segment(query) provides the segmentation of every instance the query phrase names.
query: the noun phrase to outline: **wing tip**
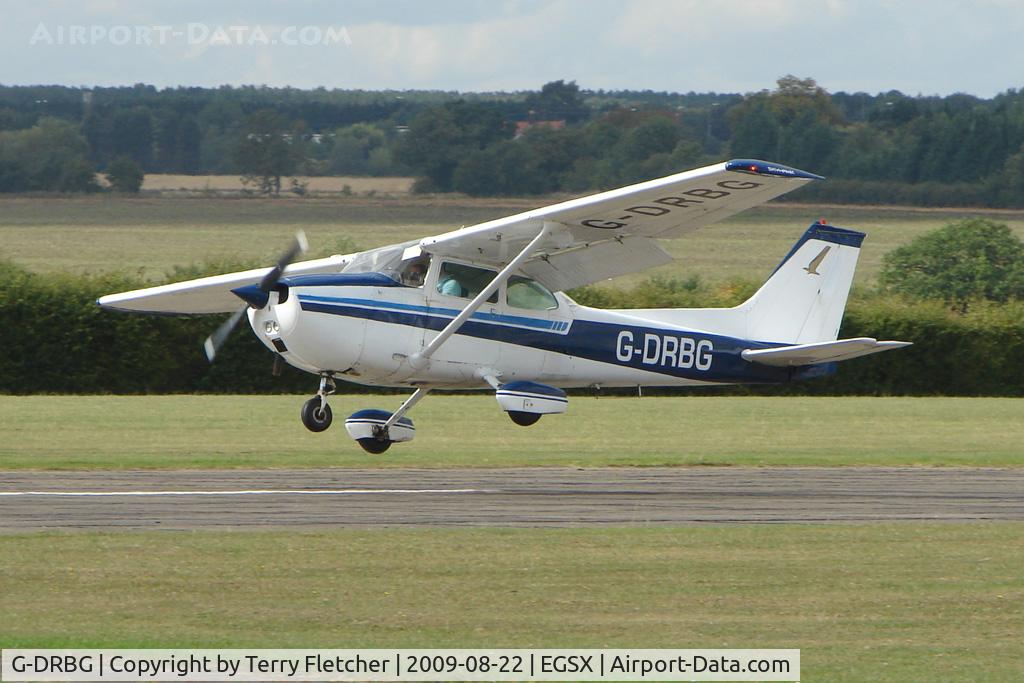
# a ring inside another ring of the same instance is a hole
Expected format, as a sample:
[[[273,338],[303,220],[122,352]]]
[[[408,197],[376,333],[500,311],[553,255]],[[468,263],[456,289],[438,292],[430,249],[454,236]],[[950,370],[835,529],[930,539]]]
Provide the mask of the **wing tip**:
[[[122,312],[126,312],[124,308],[119,307],[115,305],[118,300],[117,295],[105,295],[95,299],[95,305],[106,311]]]
[[[730,171],[777,177],[811,180],[825,180],[824,176],[819,175],[777,163],[754,159],[733,159],[725,163],[725,170]]]

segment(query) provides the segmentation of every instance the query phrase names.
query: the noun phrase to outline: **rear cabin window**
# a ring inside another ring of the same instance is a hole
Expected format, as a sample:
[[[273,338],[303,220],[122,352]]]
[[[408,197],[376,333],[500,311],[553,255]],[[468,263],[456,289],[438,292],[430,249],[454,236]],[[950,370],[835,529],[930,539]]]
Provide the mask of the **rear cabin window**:
[[[544,286],[533,280],[518,276],[513,276],[508,280],[507,291],[507,302],[510,307],[533,310],[549,310],[557,308],[558,304],[554,295]]]
[[[497,275],[496,271],[456,263],[444,262],[440,269],[437,284],[437,291],[442,294],[463,298],[471,299],[477,296]],[[497,292],[487,299],[491,303],[496,303],[498,299]]]

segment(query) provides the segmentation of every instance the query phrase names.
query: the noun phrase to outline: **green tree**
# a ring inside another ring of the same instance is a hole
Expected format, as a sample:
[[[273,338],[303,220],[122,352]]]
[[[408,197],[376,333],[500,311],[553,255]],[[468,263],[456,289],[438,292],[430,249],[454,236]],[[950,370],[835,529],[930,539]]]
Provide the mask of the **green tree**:
[[[472,152],[457,166],[453,180],[454,189],[472,196],[487,196],[537,194],[542,191],[540,174],[536,170],[536,158],[530,148],[519,141],[504,141],[483,149]]]
[[[900,164],[902,155],[900,148],[886,131],[864,124],[858,124],[849,128],[839,139],[836,152],[832,161],[832,172],[839,177],[875,180],[897,179],[902,175]]]
[[[219,92],[198,114],[197,121],[200,132],[200,139],[197,147],[199,151],[199,168],[206,173],[243,173],[237,160],[236,149],[239,144],[239,137],[244,136],[247,119],[238,102],[227,98],[223,92]]]
[[[1012,299],[1024,299],[1024,242],[1012,232],[1008,226],[985,219],[967,219],[925,234],[908,244],[889,252],[884,258],[879,280],[885,289],[917,298],[941,299],[964,311],[971,299],[984,299],[1002,302]]]
[[[562,189],[565,175],[571,170],[576,159],[583,153],[582,132],[577,128],[552,129],[541,127],[536,127],[527,131],[523,137],[511,143],[526,147],[529,152],[530,165],[528,183],[529,187],[524,187],[519,190],[520,194],[530,190],[539,193],[551,192]]]
[[[329,171],[341,175],[364,175],[370,173],[370,163],[371,157],[375,151],[382,148],[386,142],[384,133],[379,127],[363,123],[359,123],[351,126],[337,129],[333,138],[333,147],[331,151],[329,162]]]
[[[401,138],[396,151],[396,160],[409,165],[420,177],[416,188],[421,191],[449,191],[453,189],[455,171],[461,162],[471,154],[501,140],[511,137],[511,129],[505,123],[499,110],[492,106],[459,100],[426,110],[414,118],[408,130]]]
[[[144,174],[140,166],[128,156],[123,155],[115,158],[108,165],[105,175],[113,190],[124,193],[137,194],[141,188],[144,178]]]
[[[626,184],[650,179],[652,167],[660,170],[668,165],[668,160],[680,139],[680,131],[675,121],[663,116],[657,116],[644,121],[627,132],[612,151],[612,158],[619,170],[618,184]]]
[[[588,117],[589,109],[585,104],[579,86],[573,81],[566,83],[563,79],[546,83],[539,93],[533,92],[526,97],[526,104],[530,117],[536,120],[563,120],[569,123],[574,123]]]
[[[609,155],[609,151],[615,148],[624,136],[625,132],[622,127],[616,124],[611,114],[592,121],[583,127],[576,141],[577,145],[571,167],[564,175],[561,189],[565,189],[577,192],[594,189],[610,189],[618,184],[618,168]]]
[[[38,189],[55,190],[59,192],[94,192],[100,189],[96,181],[96,174],[92,166],[84,156],[71,158],[63,165],[57,174],[54,182],[48,186],[38,188]]]
[[[838,143],[834,128],[843,122],[842,114],[827,92],[811,78],[802,79],[789,75],[778,79],[776,90],[760,92],[747,98],[729,111],[729,117],[734,133],[730,151],[733,156],[767,159],[809,168],[813,170],[822,170]]]
[[[998,178],[997,182],[998,202],[1004,206],[1019,206],[1024,205],[1024,145],[1017,152],[1008,157]]]
[[[188,115],[182,117],[179,123],[176,140],[175,167],[178,172],[192,174],[200,172],[201,148],[201,140],[202,136],[200,128],[194,116]]]
[[[734,134],[730,146],[730,156],[749,158],[774,160],[778,154],[780,130],[779,122],[769,106],[765,96],[755,96],[739,107],[734,107],[729,116]]]
[[[291,145],[291,136],[288,132],[288,124],[284,117],[272,110],[261,110],[250,117],[243,133],[237,138],[233,151],[233,156],[242,174],[242,182],[247,185],[252,184],[263,194],[280,194],[282,176],[292,173],[296,164],[296,156]]]
[[[812,113],[815,120],[827,124],[833,125],[843,123],[842,113],[834,103],[828,92],[819,86],[813,78],[800,79],[790,74],[777,79],[777,89],[769,94],[769,105],[782,125],[788,125],[807,112]]]
[[[98,189],[92,165],[87,160],[88,144],[74,125],[60,119],[44,117],[34,126],[24,130],[0,132],[0,191],[52,191],[67,192],[94,191]]]
[[[150,168],[152,163],[154,142],[152,114],[147,107],[134,107],[126,110],[119,110],[111,117],[111,152],[113,156],[124,155],[129,156],[143,168]]]
[[[153,136],[154,147],[153,160],[151,168],[154,172],[169,173],[177,171],[176,155],[177,140],[179,132],[180,118],[175,110],[167,109],[158,109],[153,116],[154,131]]]
[[[787,126],[780,131],[779,148],[779,160],[796,167],[810,169],[820,173],[827,173],[830,158],[839,144],[838,133],[831,127],[817,118],[810,109],[801,113]]]

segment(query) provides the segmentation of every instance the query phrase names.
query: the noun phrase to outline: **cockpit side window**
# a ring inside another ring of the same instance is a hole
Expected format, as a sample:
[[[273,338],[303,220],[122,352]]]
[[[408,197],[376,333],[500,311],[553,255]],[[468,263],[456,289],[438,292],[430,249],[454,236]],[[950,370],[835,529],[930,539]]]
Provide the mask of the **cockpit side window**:
[[[519,276],[511,276],[507,285],[507,303],[511,307],[533,310],[551,310],[558,307],[557,299],[546,287],[534,280]]]
[[[437,291],[445,295],[471,299],[477,296],[497,275],[496,271],[450,262],[444,262],[441,266],[437,283]],[[496,303],[498,299],[497,291],[487,301],[491,303]]]

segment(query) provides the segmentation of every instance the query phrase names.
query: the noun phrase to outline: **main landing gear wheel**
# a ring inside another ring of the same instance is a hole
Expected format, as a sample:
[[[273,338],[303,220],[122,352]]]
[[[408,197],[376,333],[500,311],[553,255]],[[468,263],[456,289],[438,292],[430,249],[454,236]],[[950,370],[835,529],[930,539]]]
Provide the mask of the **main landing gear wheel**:
[[[389,449],[392,444],[410,441],[414,438],[415,430],[412,419],[391,412],[379,409],[362,409],[349,416],[345,421],[345,427],[350,437],[358,443],[366,452],[376,455],[382,454]],[[409,398],[400,410],[404,412],[411,400]],[[426,392],[419,389],[417,395],[421,396]]]
[[[511,420],[516,424],[520,426],[530,426],[539,421],[542,416],[540,413],[531,413],[519,411],[508,411],[508,414]]]
[[[372,454],[377,455],[381,454],[388,450],[392,442],[389,440],[384,440],[373,437],[367,438],[358,439],[357,442],[364,450]]]
[[[303,404],[301,411],[301,419],[305,427],[313,432],[322,432],[329,428],[332,422],[332,412],[330,406],[321,400],[321,396],[314,396]]]

